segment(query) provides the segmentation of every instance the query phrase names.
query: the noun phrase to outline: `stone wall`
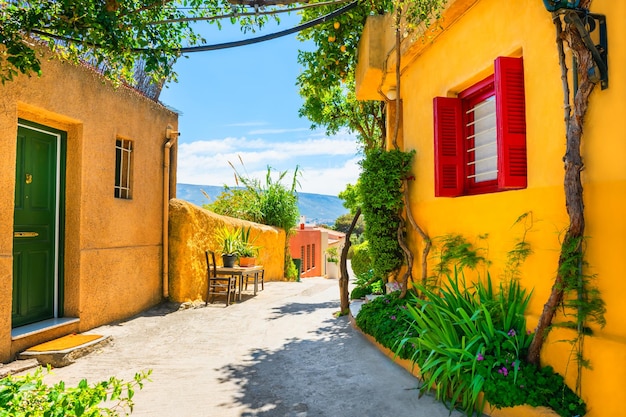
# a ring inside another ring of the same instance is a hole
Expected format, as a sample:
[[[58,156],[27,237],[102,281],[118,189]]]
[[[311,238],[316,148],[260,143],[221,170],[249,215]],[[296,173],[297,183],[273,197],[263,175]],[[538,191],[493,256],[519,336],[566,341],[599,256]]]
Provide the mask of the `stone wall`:
[[[169,207],[169,292],[171,301],[181,302],[205,300],[207,290],[205,250],[213,250],[219,255],[219,247],[217,242],[216,233],[221,227],[227,226],[234,227],[252,227],[251,238],[258,237],[254,244],[260,247],[257,264],[265,266],[265,281],[284,281],[284,259],[285,233],[282,229],[223,216],[201,208],[183,200],[171,199]],[[217,261],[220,265],[221,261],[218,255]]]

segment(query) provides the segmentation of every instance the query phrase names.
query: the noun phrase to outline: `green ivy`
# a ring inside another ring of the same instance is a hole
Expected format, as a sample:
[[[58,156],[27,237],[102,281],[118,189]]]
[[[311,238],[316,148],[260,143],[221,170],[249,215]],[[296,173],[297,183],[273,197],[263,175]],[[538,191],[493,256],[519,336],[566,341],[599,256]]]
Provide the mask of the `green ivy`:
[[[600,292],[594,282],[595,275],[591,275],[585,272],[588,266],[585,260],[584,245],[585,239],[581,237],[576,237],[563,242],[561,250],[561,261],[558,273],[562,278],[562,288],[564,295],[561,305],[563,316],[562,321],[554,321],[551,327],[569,328],[575,332],[574,337],[563,341],[571,344],[577,368],[577,375],[576,388],[579,393],[582,388],[582,368],[592,368],[589,359],[584,356],[584,337],[593,334],[590,323],[594,323],[603,328],[606,323],[605,316],[606,308],[605,303],[601,296]]]
[[[459,234],[448,234],[433,239],[435,244],[437,261],[433,269],[438,276],[434,278],[434,283],[438,283],[439,277],[450,275],[455,268],[461,270],[469,269],[474,270],[481,264],[486,264],[486,259],[479,254],[479,250],[475,249],[472,244],[463,236]]]
[[[399,216],[403,208],[403,194],[402,190],[403,180],[409,176],[412,161],[415,151],[405,152],[398,150],[384,150],[376,149],[367,152],[365,159],[361,163],[363,170],[360,177],[359,188],[362,204],[362,212],[366,223],[365,236],[369,245],[369,252],[373,270],[376,276],[385,280],[390,273],[400,268],[403,260],[403,253],[398,241],[398,230],[401,220]]]

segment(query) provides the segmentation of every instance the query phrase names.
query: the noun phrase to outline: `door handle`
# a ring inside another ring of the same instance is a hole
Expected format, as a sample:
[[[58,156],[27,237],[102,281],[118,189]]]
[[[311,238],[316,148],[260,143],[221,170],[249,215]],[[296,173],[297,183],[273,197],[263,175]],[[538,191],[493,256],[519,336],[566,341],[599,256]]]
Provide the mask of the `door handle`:
[[[32,237],[36,237],[40,234],[36,232],[14,232],[14,236],[15,238]]]

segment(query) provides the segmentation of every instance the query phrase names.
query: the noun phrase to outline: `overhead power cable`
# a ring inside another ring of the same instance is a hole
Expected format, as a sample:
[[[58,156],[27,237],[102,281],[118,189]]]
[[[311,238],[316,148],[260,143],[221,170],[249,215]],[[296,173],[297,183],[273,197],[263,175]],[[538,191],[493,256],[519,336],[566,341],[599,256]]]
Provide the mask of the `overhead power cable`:
[[[352,9],[358,5],[358,0],[355,1],[345,6],[325,15],[289,29],[271,34],[243,40],[211,45],[206,45],[191,47],[184,47],[177,50],[180,54],[184,54],[217,50],[243,46],[271,40],[301,31],[325,22],[343,14]],[[31,32],[38,35],[45,36],[63,41],[76,43],[80,44],[85,42],[81,40],[57,35],[43,30],[33,29]],[[144,52],[156,50],[156,48],[134,48],[131,52]],[[102,45],[90,43],[89,45],[93,47],[102,47]]]
[[[358,0],[343,7],[325,15],[289,29],[271,34],[243,40],[211,45],[206,45],[181,48],[179,53],[184,54],[198,52],[204,52],[248,45],[271,40],[298,32],[328,21],[329,20],[341,15],[352,9],[358,5]]]
[[[150,23],[153,25],[157,25],[174,23],[189,22],[209,21],[233,18],[252,16],[270,15],[284,13],[289,13],[310,8],[346,3],[348,0],[334,0],[330,1],[311,4],[306,4],[302,6],[280,9],[276,9],[248,12],[233,12],[226,14],[202,17],[203,16],[160,20]]]

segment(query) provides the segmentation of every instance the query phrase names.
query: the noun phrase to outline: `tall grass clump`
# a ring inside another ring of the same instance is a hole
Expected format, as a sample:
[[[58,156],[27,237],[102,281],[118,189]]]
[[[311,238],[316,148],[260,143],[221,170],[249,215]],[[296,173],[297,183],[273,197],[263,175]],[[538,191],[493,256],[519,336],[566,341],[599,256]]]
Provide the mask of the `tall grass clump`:
[[[415,297],[406,305],[414,335],[401,340],[399,349],[408,344],[415,349],[411,360],[419,367],[423,383],[420,390],[424,392],[433,389],[436,397],[452,408],[462,409],[468,416],[482,412],[486,400],[493,406],[498,408],[524,404],[549,406],[563,416],[585,415],[584,403],[564,384],[563,379],[549,368],[539,369],[524,362],[532,336],[526,329],[524,313],[531,297],[531,293],[522,288],[516,279],[502,283],[495,289],[490,276],[468,287],[463,276],[455,269],[439,289],[418,288],[424,299]]]

